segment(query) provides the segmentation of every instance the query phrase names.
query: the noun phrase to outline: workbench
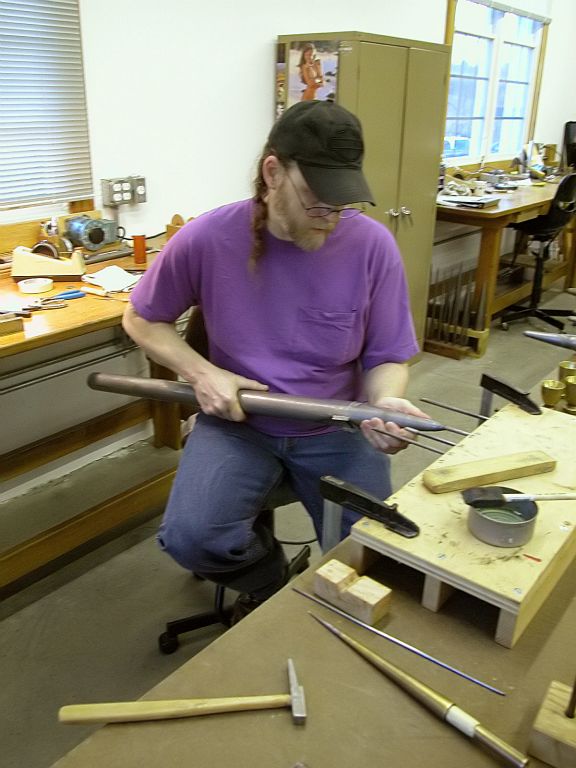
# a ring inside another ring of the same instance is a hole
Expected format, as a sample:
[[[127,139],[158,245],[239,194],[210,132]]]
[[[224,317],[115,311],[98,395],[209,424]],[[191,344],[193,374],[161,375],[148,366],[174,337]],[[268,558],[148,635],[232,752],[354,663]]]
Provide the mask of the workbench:
[[[81,514],[34,535],[20,544],[0,550],[0,589],[13,583],[91,540],[141,516],[144,510],[158,508],[166,500],[175,472],[164,470],[120,495]],[[179,448],[179,422],[174,405],[147,401],[135,402],[35,443],[0,456],[0,480],[6,480],[37,468],[95,442],[146,421],[152,418],[155,446],[169,445],[174,448]],[[121,321],[126,303],[87,294],[84,298],[70,301],[65,308],[32,312],[31,317],[23,320],[23,330],[0,336],[0,360],[106,329],[115,329],[122,334]],[[0,272],[0,306],[11,306],[54,294],[73,286],[81,289],[84,283],[72,281],[56,281],[50,293],[26,295],[19,292],[15,281],[10,276],[8,268]],[[143,269],[130,256],[87,266],[87,273],[96,272],[111,262],[126,269]],[[164,378],[175,377],[168,371],[150,362],[151,376]],[[90,397],[90,390],[86,386],[86,396]]]
[[[355,625],[292,591],[292,585],[311,593],[313,572],[311,568],[147,693],[145,699],[258,695],[287,691],[286,661],[292,657],[307,700],[308,720],[305,726],[294,726],[288,709],[233,713],[183,719],[104,726],[55,764],[59,768],[187,768],[191,765],[214,768],[291,768],[300,762],[309,768],[358,768],[382,765],[409,768],[492,768],[497,764],[492,756],[428,712],[311,618],[309,612],[317,614],[414,676],[443,693],[515,747],[524,751],[533,720],[552,678],[570,685],[574,677],[575,567],[571,568],[512,651],[494,643],[487,625],[496,620],[491,608],[462,593],[456,596],[444,614],[431,613],[419,604],[414,571],[382,559],[369,572],[393,588],[391,611],[378,625],[381,629],[502,690],[506,697],[493,694]],[[351,556],[349,539],[327,554],[347,563]],[[158,626],[164,618],[159,605]],[[534,759],[533,768],[543,765]]]
[[[484,353],[488,340],[490,323],[493,317],[504,309],[528,298],[532,288],[531,282],[509,287],[505,290],[498,290],[497,280],[501,254],[502,231],[510,225],[532,219],[547,213],[558,188],[558,183],[547,183],[543,186],[520,186],[515,190],[507,192],[494,192],[500,198],[497,205],[481,209],[469,208],[437,204],[436,220],[481,228],[481,239],[475,278],[475,287],[472,308],[473,313],[484,308],[483,316],[477,325],[483,333],[480,353]],[[544,288],[564,277],[568,286],[574,278],[574,269],[576,261],[576,237],[571,229],[572,234],[568,252],[559,264],[544,273]],[[472,335],[478,336],[477,330]]]
[[[532,540],[522,548],[501,549],[470,539],[455,493],[433,494],[423,489],[420,475],[390,498],[422,528],[420,536],[406,540],[368,519],[354,525],[351,536],[323,556],[322,563],[335,557],[393,589],[390,611],[377,625],[381,630],[506,693],[503,698],[357,626],[293,591],[294,586],[312,594],[315,565],[142,697],[150,700],[271,694],[287,691],[286,661],[292,657],[307,698],[309,719],[305,727],[293,725],[289,710],[243,712],[152,722],[105,725],[56,764],[57,768],[153,768],[162,765],[178,768],[192,764],[214,768],[291,768],[300,762],[309,768],[364,768],[379,765],[437,768],[477,768],[497,765],[493,757],[448,725],[442,723],[310,617],[314,613],[449,698],[518,750],[526,751],[532,723],[553,679],[571,687],[576,671],[574,653],[576,560],[576,510],[573,502],[541,502],[539,522]],[[508,404],[431,466],[435,467],[536,447],[558,459],[554,471],[506,482],[527,492],[575,487],[574,453],[576,418],[552,410],[533,417]],[[428,558],[436,570],[428,574],[421,564]],[[171,618],[158,609],[158,625]],[[413,503],[424,495],[427,503]],[[544,764],[533,758],[534,768]]]

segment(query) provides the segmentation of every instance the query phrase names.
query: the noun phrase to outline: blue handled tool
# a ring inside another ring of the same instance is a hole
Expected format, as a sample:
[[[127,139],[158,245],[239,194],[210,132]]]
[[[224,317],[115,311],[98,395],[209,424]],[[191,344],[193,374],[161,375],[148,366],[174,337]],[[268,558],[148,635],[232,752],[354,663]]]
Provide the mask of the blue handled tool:
[[[66,300],[80,298],[84,297],[86,294],[79,289],[70,289],[50,297],[46,300],[50,301],[53,299],[64,299]]]

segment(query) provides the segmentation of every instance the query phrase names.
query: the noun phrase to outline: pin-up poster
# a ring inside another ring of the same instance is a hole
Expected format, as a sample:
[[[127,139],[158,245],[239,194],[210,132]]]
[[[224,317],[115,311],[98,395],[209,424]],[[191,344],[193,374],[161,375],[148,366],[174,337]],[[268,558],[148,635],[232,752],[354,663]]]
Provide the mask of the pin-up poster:
[[[339,40],[320,40],[316,41],[293,41],[290,45],[278,44],[276,71],[276,116],[279,117],[285,109],[300,101],[313,100],[336,100]]]

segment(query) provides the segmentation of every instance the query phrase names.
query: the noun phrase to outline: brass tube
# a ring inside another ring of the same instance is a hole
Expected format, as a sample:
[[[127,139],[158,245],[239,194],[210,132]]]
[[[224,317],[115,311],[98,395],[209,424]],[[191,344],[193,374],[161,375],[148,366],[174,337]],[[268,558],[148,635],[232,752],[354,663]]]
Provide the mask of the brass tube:
[[[523,768],[529,763],[529,758],[488,730],[466,712],[458,707],[449,699],[391,663],[385,660],[366,647],[324,620],[312,614],[317,621],[403,689],[438,717],[459,730],[473,740],[479,742],[494,754],[516,768]]]

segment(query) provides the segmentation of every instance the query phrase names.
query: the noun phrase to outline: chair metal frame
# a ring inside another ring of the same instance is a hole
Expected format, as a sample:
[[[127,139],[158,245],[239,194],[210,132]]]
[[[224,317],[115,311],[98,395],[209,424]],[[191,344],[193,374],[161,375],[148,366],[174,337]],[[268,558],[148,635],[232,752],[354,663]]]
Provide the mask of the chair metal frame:
[[[541,309],[540,305],[543,289],[544,265],[548,259],[550,247],[576,212],[576,172],[563,177],[547,214],[510,226],[525,238],[517,237],[514,255],[514,262],[521,244],[527,237],[541,243],[535,261],[535,272],[533,277],[531,294],[528,298],[528,305],[518,304],[513,305],[504,311],[500,319],[502,328],[506,329],[509,322],[529,317],[535,317],[560,330],[564,330],[564,323],[555,318],[574,316],[574,310],[558,309]]]

